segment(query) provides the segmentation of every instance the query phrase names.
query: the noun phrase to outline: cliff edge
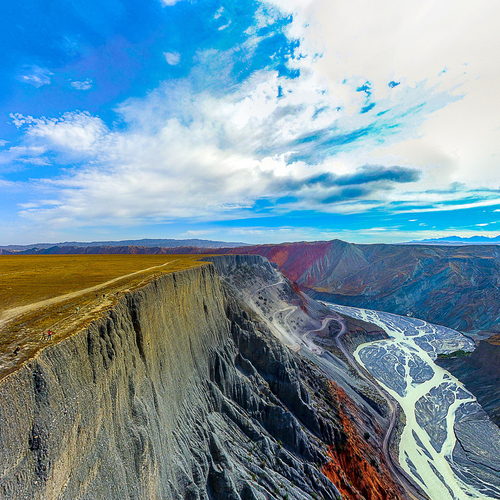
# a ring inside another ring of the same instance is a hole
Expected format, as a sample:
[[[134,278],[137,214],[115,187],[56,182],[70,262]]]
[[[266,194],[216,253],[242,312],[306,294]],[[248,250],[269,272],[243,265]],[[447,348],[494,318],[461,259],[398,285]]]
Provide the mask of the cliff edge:
[[[213,266],[205,266],[163,276],[123,296],[113,308],[87,328],[47,348],[0,382],[0,498],[86,499],[181,498],[338,498],[338,490],[320,470],[325,461],[326,446],[336,441],[335,414],[328,415],[321,397],[314,395],[323,391],[321,378],[307,380],[293,355],[270,335],[258,328],[249,315],[227,294]]]

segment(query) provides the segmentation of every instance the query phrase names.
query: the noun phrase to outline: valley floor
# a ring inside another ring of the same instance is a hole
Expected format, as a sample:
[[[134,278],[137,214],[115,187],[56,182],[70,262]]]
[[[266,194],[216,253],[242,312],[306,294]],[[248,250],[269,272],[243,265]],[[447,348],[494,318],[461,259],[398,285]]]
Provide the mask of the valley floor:
[[[329,305],[334,311],[379,325],[390,335],[391,340],[380,340],[360,345],[355,351],[354,356],[359,365],[367,369],[384,389],[399,403],[405,415],[405,425],[399,442],[399,461],[402,466],[431,498],[441,499],[498,498],[500,494],[500,431],[487,417],[472,394],[466,390],[459,381],[434,363],[437,354],[462,350],[471,351],[474,347],[473,342],[455,331],[419,320],[376,311],[343,306]]]

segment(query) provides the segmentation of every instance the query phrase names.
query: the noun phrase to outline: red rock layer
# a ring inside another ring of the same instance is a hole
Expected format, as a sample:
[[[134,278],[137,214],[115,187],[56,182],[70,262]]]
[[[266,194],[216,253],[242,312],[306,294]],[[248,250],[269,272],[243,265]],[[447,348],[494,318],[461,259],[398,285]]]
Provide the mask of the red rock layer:
[[[281,271],[292,281],[299,281],[302,276],[319,260],[323,258],[331,247],[331,242],[326,241],[320,242],[305,242],[287,243],[272,245],[264,245],[252,246],[226,250],[225,252],[235,254],[240,253],[262,255],[272,262],[278,265]]]
[[[331,394],[338,413],[345,437],[344,441],[330,448],[328,454],[331,460],[323,467],[322,472],[335,484],[344,498],[351,500],[392,500],[404,498],[399,487],[392,478],[387,468],[381,451],[380,440],[375,436],[369,436],[367,432],[361,431],[360,426],[361,417],[353,402],[339,386],[330,381]],[[369,441],[377,440],[373,444]]]

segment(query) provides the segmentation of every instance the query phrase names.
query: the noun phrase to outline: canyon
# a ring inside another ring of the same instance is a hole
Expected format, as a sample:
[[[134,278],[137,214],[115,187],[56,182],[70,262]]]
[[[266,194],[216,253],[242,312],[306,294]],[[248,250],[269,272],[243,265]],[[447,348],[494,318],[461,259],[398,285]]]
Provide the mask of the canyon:
[[[500,431],[487,416],[473,395],[456,379],[433,363],[437,356],[458,351],[471,352],[475,346],[473,341],[453,330],[414,319],[381,312],[335,305],[330,305],[333,310],[379,325],[390,335],[390,340],[365,343],[357,347],[354,356],[359,364],[368,370],[397,401],[403,409],[406,419],[399,446],[399,461],[403,466],[432,498],[497,498],[500,493],[497,477],[500,469]]]
[[[0,379],[0,498],[194,498],[264,499],[269,498],[371,498],[375,499],[436,498],[401,457],[400,436],[409,431],[407,411],[390,384],[357,355],[364,347],[389,342],[395,333],[379,314],[355,312],[313,300],[266,259],[256,255],[225,255],[201,258],[204,264],[151,277],[137,286],[116,295],[89,324],[81,325],[59,341],[49,344]],[[450,453],[463,459],[463,468],[477,461],[474,482],[467,476],[456,480],[468,498],[487,498],[497,486],[487,473],[497,467],[494,454],[478,456],[470,433],[463,431]],[[500,441],[494,426],[468,391],[462,426],[481,424],[483,438],[495,447]],[[434,350],[422,344],[420,348],[435,354],[471,348],[471,340],[450,329]],[[427,367],[418,365],[420,375],[439,368],[426,358]],[[436,457],[436,478],[446,464],[433,452]],[[423,404],[420,418],[429,418],[428,405]]]
[[[60,245],[42,249],[30,249],[19,252],[27,254],[242,254],[261,255],[277,265],[283,274],[292,281],[297,283],[313,297],[343,305],[380,310],[402,315],[409,315],[464,332],[478,339],[500,332],[500,245],[475,245],[445,246],[418,244],[356,244],[338,240],[330,241],[300,242],[219,248],[182,247],[110,246],[68,246]]]
[[[293,281],[308,289],[313,297],[344,305],[386,311],[402,315],[411,315],[429,322],[439,324],[474,335],[487,336],[500,330],[500,249],[499,245],[450,246],[375,244],[355,244],[337,240],[320,242],[303,242],[274,245],[265,245],[224,250],[230,253],[249,253],[262,255],[278,265],[282,272]]]
[[[385,419],[350,388],[356,402],[333,401],[330,382],[320,370],[277,338],[280,321],[270,322],[243,300],[223,271],[237,283],[239,269],[254,270],[252,284],[260,277],[263,289],[254,291],[262,296],[276,288],[268,279],[280,278],[291,301],[309,303],[261,257],[221,257],[215,263],[162,275],[121,296],[87,326],[44,348],[0,380],[0,498],[340,498],[339,489],[370,491],[385,483],[392,498],[398,498],[401,489],[389,473],[376,444]],[[355,467],[341,469],[342,484],[337,488],[327,469],[336,453],[351,454],[345,443],[362,439],[364,431],[373,435],[373,447],[356,450],[356,462],[371,468],[373,475],[359,478]],[[360,418],[360,425],[345,429],[338,412]],[[306,328],[315,327],[319,321],[305,312],[299,315]],[[324,309],[315,303],[313,315],[320,315]]]

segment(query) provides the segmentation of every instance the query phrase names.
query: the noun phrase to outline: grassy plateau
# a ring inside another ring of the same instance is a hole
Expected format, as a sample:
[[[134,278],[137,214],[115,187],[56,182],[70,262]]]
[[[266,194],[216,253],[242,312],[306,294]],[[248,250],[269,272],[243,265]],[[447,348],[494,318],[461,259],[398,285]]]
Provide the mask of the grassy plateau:
[[[60,341],[84,327],[110,307],[126,292],[136,288],[161,275],[204,265],[200,260],[204,255],[41,255],[35,256],[20,255],[16,256],[0,256],[0,379],[6,376],[49,344]]]

